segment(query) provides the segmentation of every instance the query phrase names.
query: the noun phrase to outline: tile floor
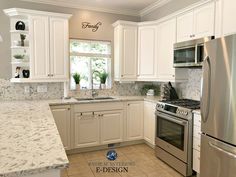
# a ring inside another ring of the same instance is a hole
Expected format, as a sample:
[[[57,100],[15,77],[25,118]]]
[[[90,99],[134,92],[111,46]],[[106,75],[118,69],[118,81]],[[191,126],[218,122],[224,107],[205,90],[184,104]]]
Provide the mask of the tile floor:
[[[91,152],[81,153],[79,154],[69,155],[68,158],[70,162],[70,167],[62,172],[62,177],[183,177],[180,174],[161,161],[155,157],[154,150],[148,146],[144,144],[134,145],[125,147],[117,148],[115,149],[119,157],[113,162],[123,162],[130,163],[126,166],[128,167],[128,172],[114,172],[108,173],[100,172],[96,172],[96,166],[99,166],[98,162],[103,164],[107,162],[111,162],[106,159],[106,154],[108,150],[103,150]]]

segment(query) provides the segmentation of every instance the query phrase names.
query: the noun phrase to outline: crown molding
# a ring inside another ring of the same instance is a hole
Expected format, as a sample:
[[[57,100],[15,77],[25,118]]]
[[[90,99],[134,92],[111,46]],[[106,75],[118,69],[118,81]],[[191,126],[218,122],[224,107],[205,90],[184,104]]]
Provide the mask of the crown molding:
[[[79,3],[69,3],[65,1],[64,2],[62,1],[59,2],[54,0],[20,0],[23,1],[36,3],[40,3],[45,4],[58,6],[65,7],[73,8],[78,9],[88,10],[101,12],[117,14],[133,16],[140,16],[140,15],[139,11],[129,10],[118,10],[114,9],[106,8],[95,7],[82,5]]]
[[[157,9],[172,1],[173,0],[157,0],[157,1],[151,4],[145,8],[140,11],[139,14],[141,17],[148,14]]]

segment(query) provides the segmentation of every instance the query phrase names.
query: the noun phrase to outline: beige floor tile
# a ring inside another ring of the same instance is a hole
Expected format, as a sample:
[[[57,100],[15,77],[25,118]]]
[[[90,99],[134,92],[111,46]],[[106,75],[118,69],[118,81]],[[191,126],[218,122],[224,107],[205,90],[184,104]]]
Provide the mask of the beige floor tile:
[[[62,169],[61,172],[61,177],[68,177],[67,172],[67,170],[66,169]]]
[[[88,174],[88,175],[92,174],[92,172],[89,166],[88,165],[84,165],[72,164],[67,170],[67,172],[68,176],[82,174],[80,175],[84,174]]]
[[[112,162],[106,159],[106,154],[108,150],[104,150],[82,153],[68,156],[70,163],[70,167],[64,172],[62,177],[184,177],[155,156],[155,151],[147,145],[143,144],[135,145],[125,147],[117,148],[115,149],[119,157],[113,162],[133,162],[132,166],[128,166],[128,172],[118,173],[107,173],[99,172],[101,173],[96,172],[96,163],[98,162],[102,163],[107,162]]]

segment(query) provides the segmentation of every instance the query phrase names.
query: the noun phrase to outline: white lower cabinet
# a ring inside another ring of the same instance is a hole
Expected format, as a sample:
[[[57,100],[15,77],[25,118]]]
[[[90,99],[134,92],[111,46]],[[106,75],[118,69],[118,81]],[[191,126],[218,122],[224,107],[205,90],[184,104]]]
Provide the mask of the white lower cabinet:
[[[73,125],[72,134],[73,148],[81,148],[109,144],[121,142],[123,141],[123,103],[116,102],[118,103],[103,103],[79,104],[74,106],[74,113],[72,125]]]
[[[149,143],[154,146],[155,144],[155,140],[156,124],[155,111],[156,103],[149,102],[145,101],[144,104],[144,119],[143,117],[144,121],[144,140],[148,142]]]
[[[51,106],[51,110],[56,124],[58,130],[63,144],[65,149],[68,150],[70,149],[70,132],[71,128],[70,125],[71,121],[70,114],[71,113],[70,109],[70,105],[61,105],[59,106]]]
[[[200,173],[200,153],[201,143],[200,145],[201,139],[201,118],[200,114],[196,113],[195,112],[193,117],[194,119],[193,133],[194,131],[193,136],[193,170],[197,172],[199,175]]]
[[[139,140],[143,139],[143,101],[134,101],[132,102],[127,102],[127,109],[126,124],[126,128],[127,132],[126,137],[127,140]]]
[[[115,143],[123,141],[123,111],[121,110],[109,111],[95,113],[99,115],[100,119],[100,125],[101,131],[100,129],[101,137],[101,144],[108,144]]]
[[[80,148],[85,147],[96,146],[100,144],[99,141],[99,119],[96,117],[95,116],[93,112],[84,112],[82,113],[76,113],[74,116],[74,148]]]

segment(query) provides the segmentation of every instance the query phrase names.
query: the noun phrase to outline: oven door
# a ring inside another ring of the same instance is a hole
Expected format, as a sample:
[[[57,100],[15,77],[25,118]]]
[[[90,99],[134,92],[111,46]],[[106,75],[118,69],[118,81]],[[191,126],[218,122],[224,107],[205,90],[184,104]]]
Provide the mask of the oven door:
[[[188,159],[188,136],[189,132],[188,131],[188,121],[186,120],[181,119],[174,116],[157,111],[156,113],[157,123],[157,124],[156,145],[173,155],[179,159],[187,163]]]

